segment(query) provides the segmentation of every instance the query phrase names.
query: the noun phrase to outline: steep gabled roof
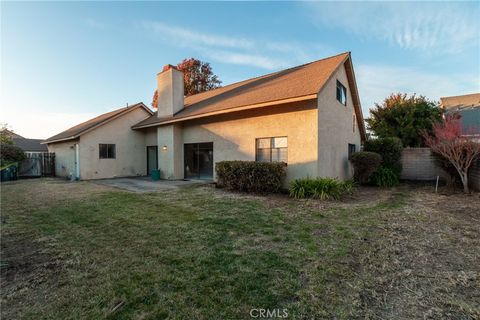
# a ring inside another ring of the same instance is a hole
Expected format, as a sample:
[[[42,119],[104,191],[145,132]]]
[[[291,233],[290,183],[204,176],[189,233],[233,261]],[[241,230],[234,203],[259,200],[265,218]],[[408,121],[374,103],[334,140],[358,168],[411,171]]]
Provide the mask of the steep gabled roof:
[[[17,134],[12,131],[9,130],[5,128],[5,129],[0,130],[0,133],[4,134],[3,135],[11,137],[12,139],[15,138],[24,138],[24,137]]]
[[[64,141],[74,139],[87,132],[112,120],[122,115],[132,111],[139,108],[143,108],[152,116],[153,112],[141,102],[127,107],[120,108],[110,112],[105,113],[94,118],[79,124],[49,138],[42,142],[42,143],[46,144],[56,142]]]
[[[133,126],[134,129],[160,125],[180,121],[250,108],[310,99],[315,99],[318,93],[341,65],[345,64],[358,120],[363,138],[365,133],[362,113],[349,52],[341,54],[277,72],[246,80],[209,91],[186,97],[184,101],[184,108],[172,117],[158,118],[156,112],[150,117]]]

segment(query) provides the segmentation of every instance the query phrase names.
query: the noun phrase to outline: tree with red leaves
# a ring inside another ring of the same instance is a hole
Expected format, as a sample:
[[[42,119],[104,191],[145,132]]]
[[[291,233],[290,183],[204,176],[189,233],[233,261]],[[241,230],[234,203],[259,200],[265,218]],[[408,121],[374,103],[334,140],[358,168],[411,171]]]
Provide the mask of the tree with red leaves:
[[[203,92],[220,87],[221,82],[213,72],[212,68],[208,62],[204,62],[194,58],[188,58],[190,59],[185,59],[181,62],[177,64],[177,70],[184,72],[184,95],[187,96]],[[155,90],[152,101],[152,107],[157,108],[158,106],[158,97],[157,92]]]
[[[468,173],[469,169],[473,163],[480,155],[480,144],[476,136],[463,132],[459,114],[447,114],[443,121],[433,125],[432,133],[428,133],[425,129],[422,133],[425,143],[432,151],[448,160],[455,168],[459,174],[462,182],[465,193],[469,193],[468,178]],[[474,128],[471,128],[472,132]]]

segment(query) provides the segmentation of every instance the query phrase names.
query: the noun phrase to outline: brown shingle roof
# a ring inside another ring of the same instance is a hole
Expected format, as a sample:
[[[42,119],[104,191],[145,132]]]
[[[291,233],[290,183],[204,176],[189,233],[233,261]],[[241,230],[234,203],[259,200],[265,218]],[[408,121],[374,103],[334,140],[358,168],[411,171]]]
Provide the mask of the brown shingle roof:
[[[132,127],[135,128],[159,124],[173,120],[217,112],[252,105],[314,95],[323,87],[339,66],[349,58],[350,53],[346,52],[341,54],[277,72],[239,82],[216,89],[194,95],[185,98],[184,103],[185,108],[178,112],[173,117],[165,118],[158,118],[156,113]]]
[[[58,141],[63,141],[77,138],[79,136],[87,131],[105,123],[114,118],[123,114],[131,111],[137,108],[143,108],[151,114],[152,114],[151,110],[146,107],[142,102],[126,107],[121,108],[110,112],[105,113],[94,118],[79,124],[49,138],[41,143],[50,143]]]

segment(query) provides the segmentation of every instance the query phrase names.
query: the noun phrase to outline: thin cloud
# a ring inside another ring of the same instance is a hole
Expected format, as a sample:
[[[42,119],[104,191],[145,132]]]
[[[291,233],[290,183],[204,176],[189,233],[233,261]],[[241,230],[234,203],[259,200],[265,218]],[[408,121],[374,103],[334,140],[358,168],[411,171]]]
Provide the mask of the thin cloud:
[[[177,46],[188,48],[200,53],[215,61],[226,63],[251,66],[271,70],[288,67],[296,64],[317,59],[319,57],[335,51],[325,46],[323,47],[317,45],[313,48],[306,48],[297,43],[264,41],[235,36],[228,36],[217,34],[202,32],[179,26],[166,24],[162,22],[145,21],[135,25],[142,30],[146,30],[153,37],[166,41]]]
[[[280,59],[276,59],[270,58],[260,55],[219,50],[199,49],[202,53],[211,58],[215,60],[233,64],[242,65],[246,65],[253,66],[266,69],[271,70],[282,68],[287,66],[288,62]]]
[[[207,46],[224,47],[233,48],[250,49],[254,46],[253,42],[247,39],[228,37],[194,31],[190,29],[158,22],[142,22],[141,26],[147,30],[151,30],[158,35],[170,40],[174,40],[183,44],[191,44]]]
[[[365,39],[373,38],[379,40],[383,40],[402,49],[413,50],[436,51],[452,53],[457,53],[479,44],[480,34],[480,23],[478,17],[480,13],[480,5],[473,3],[441,3],[401,3],[393,2],[381,3],[366,2],[358,3],[310,3],[306,4],[312,17],[312,21],[325,27],[337,27]]]

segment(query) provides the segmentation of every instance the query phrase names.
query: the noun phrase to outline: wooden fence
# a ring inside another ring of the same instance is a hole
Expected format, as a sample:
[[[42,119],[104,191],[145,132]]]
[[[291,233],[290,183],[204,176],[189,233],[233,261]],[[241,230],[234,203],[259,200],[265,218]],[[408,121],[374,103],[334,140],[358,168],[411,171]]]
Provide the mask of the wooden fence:
[[[18,177],[38,177],[55,176],[55,153],[43,152],[26,152],[25,154],[26,158],[20,163],[18,173]]]

